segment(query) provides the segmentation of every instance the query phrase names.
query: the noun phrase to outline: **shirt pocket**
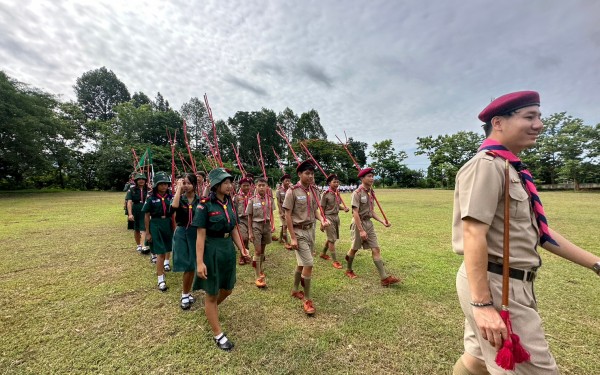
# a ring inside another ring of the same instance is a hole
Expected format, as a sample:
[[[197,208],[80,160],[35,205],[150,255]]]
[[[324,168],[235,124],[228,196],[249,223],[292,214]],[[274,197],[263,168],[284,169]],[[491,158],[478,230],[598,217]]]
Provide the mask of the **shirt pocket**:
[[[224,232],[228,231],[227,224],[227,220],[224,214],[218,214],[220,215],[209,216],[208,221],[207,229],[212,231],[219,232]]]
[[[510,209],[511,219],[522,221],[531,220],[529,196],[520,183],[511,183],[509,190],[510,200]]]

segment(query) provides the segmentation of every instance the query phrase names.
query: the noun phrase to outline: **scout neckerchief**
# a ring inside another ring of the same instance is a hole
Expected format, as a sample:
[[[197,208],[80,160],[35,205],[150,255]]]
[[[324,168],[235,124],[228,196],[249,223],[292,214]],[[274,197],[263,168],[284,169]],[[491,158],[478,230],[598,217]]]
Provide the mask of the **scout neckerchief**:
[[[311,196],[310,190],[310,186],[309,185],[309,189],[305,189],[301,183],[300,180],[297,184],[297,186],[301,188],[307,195],[307,206],[308,210],[307,215],[308,213],[308,218],[310,218],[311,208],[310,200],[311,200],[310,196]]]
[[[140,203],[145,203],[145,198],[144,189],[145,185],[140,189],[136,184],[135,187],[136,188],[140,191]]]
[[[230,217],[228,213],[227,205],[228,199],[227,201],[227,196],[223,197],[225,198],[225,202],[220,201],[217,197],[215,192],[215,199],[222,207],[226,216],[229,225],[230,223]]]
[[[183,209],[186,210],[187,208],[188,212],[188,221],[186,226],[186,230],[190,225],[193,219],[193,209],[195,205],[195,203],[198,197],[198,196],[195,192],[192,202],[188,202],[187,206],[180,198],[180,201]],[[187,201],[187,194],[186,196],[185,195]]]
[[[269,198],[265,193],[266,202],[265,204],[265,199],[258,194],[256,196],[260,201],[263,212],[263,222],[266,223],[267,219],[267,213],[271,208],[270,200]]]
[[[326,192],[326,193],[330,192],[334,195],[336,203],[339,205],[341,202],[341,200],[339,196],[339,192],[337,190],[335,191],[330,187],[329,187]]]
[[[240,190],[238,194],[243,197],[244,201],[244,208],[243,213],[245,213],[249,200],[251,191],[249,189],[248,193],[245,194]]]
[[[373,214],[374,210],[374,203],[373,205],[374,197],[374,192],[372,188],[368,190],[362,185],[355,191],[358,193],[359,193],[364,190],[368,198],[370,213]]]
[[[530,197],[530,202],[534,212],[539,229],[540,243],[542,245],[547,241],[558,247],[560,245],[551,237],[543,206],[531,174],[524,163],[514,154],[496,140],[486,139],[482,144],[478,151],[485,150],[489,150],[494,154],[508,161],[518,172],[524,186]]]
[[[163,210],[163,215],[160,216],[166,217],[167,208],[166,206],[165,199],[168,195],[168,193],[164,193],[166,194],[163,196],[157,192],[156,195],[157,197],[161,199],[162,206]]]

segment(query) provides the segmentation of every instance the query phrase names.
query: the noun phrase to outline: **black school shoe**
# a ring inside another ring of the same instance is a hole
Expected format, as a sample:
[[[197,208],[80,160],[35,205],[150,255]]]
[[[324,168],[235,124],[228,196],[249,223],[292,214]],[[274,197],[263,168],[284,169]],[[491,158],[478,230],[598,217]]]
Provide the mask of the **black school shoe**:
[[[163,281],[163,282],[158,283],[158,288],[161,292],[165,292],[169,289],[168,288],[166,284],[167,283]]]
[[[221,344],[220,345],[219,340],[215,339],[214,338],[217,347],[222,350],[227,351],[231,351],[234,347],[234,345],[232,341],[228,340],[225,343]],[[223,331],[223,337],[226,337],[226,335]]]

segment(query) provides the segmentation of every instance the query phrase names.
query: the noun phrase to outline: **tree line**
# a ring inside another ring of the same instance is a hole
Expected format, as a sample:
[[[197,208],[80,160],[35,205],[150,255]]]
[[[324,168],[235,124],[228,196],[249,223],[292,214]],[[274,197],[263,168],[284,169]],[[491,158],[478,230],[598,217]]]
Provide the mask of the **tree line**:
[[[141,152],[149,148],[153,154],[154,170],[171,171],[171,149],[168,136],[176,136],[175,160],[180,173],[189,161],[187,149],[183,141],[183,124],[185,119],[190,150],[200,169],[210,169],[208,138],[212,140],[212,125],[204,101],[194,96],[176,111],[158,91],[153,100],[143,92],[130,93],[126,85],[111,71],[104,67],[82,73],[73,86],[77,101],[62,101],[56,96],[18,81],[0,72],[0,190],[54,187],[73,189],[120,189],[134,168],[132,149]],[[340,143],[329,141],[317,111],[313,109],[298,115],[289,107],[278,113],[271,109],[263,108],[256,111],[239,111],[226,120],[214,120],[222,158],[226,167],[238,172],[234,148],[239,150],[239,156],[247,172],[262,175],[256,136],[259,132],[267,174],[275,181],[283,174],[281,168],[293,175],[295,161],[285,142],[276,132],[280,128],[290,140],[295,153],[305,157],[299,142],[303,142],[327,172],[338,174],[344,183],[356,183],[356,167]],[[350,138],[347,145],[361,167],[367,164],[375,169],[379,185],[403,187],[438,188],[452,188],[457,171],[476,151],[483,139],[483,134],[462,131],[455,134],[419,137],[415,154],[427,156],[431,165],[425,170],[412,170],[404,162],[409,155],[404,151],[396,151],[390,138],[373,143],[369,152],[367,143]],[[523,157],[539,183],[576,182],[600,182],[600,124],[589,126],[563,112],[544,118],[544,130],[535,148],[524,153]],[[324,183],[324,176],[316,174],[317,183]]]

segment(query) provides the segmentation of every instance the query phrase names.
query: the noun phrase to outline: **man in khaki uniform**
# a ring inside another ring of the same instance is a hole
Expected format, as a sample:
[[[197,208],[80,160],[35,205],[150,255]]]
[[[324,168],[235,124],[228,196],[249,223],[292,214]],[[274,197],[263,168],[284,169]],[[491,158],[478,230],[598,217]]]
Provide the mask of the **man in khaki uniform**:
[[[504,218],[504,176],[505,160],[510,162],[509,173],[510,219],[509,223],[510,269],[509,307],[513,331],[520,336],[521,343],[531,356],[530,361],[517,364],[514,374],[558,374],[558,369],[545,338],[534,292],[533,283],[541,260],[536,248],[539,245],[557,255],[600,273],[600,258],[576,246],[548,227],[532,176],[516,155],[534,145],[542,129],[539,94],[532,91],[524,91],[505,95],[493,101],[478,116],[483,121],[487,137],[477,154],[460,169],[456,177],[452,234],[453,251],[464,256],[464,261],[458,272],[456,281],[458,297],[465,316],[464,353],[454,366],[453,374],[458,375],[508,373],[495,363],[497,352],[507,335],[507,328],[499,313],[501,308]],[[537,202],[535,208],[531,206],[531,199]]]
[[[310,296],[311,279],[313,264],[314,233],[313,228],[316,220],[320,220],[322,228],[326,228],[329,224],[321,215],[318,206],[318,194],[312,186],[314,182],[314,175],[315,165],[310,159],[298,164],[296,171],[300,182],[287,190],[283,205],[287,226],[291,239],[291,247],[296,252],[297,266],[295,272],[292,296],[302,300],[304,312],[308,315],[313,315],[316,311]],[[298,290],[301,283],[304,291]]]
[[[390,227],[391,223],[383,221],[374,211],[374,199],[372,189],[374,179],[373,168],[365,168],[358,173],[358,177],[361,181],[361,186],[351,194],[353,217],[351,225],[351,237],[352,243],[351,248],[346,256],[347,265],[347,269],[345,273],[350,279],[354,279],[358,277],[353,271],[352,266],[356,252],[362,247],[364,249],[371,249],[373,261],[379,273],[381,281],[381,285],[386,287],[400,282],[400,279],[387,274],[385,270],[375,230],[371,218],[375,219],[386,227]]]
[[[271,234],[274,229],[271,224],[273,213],[273,199],[268,195],[267,190],[268,187],[266,178],[261,177],[256,180],[256,186],[257,194],[250,199],[246,209],[247,220],[247,224],[250,229],[249,236],[250,241],[253,242],[255,251],[254,253],[253,264],[256,274],[256,279],[255,283],[257,287],[262,288],[266,287],[266,277],[264,273],[264,265],[266,245],[272,242]]]
[[[339,184],[339,178],[334,174],[330,174],[326,181],[328,188],[323,194],[321,198],[321,205],[324,211],[327,220],[330,224],[326,230],[327,239],[321,255],[320,256],[322,259],[329,260],[330,256],[326,254],[328,249],[333,259],[333,267],[337,269],[342,269],[343,267],[337,259],[335,248],[335,244],[339,237],[339,229],[340,223],[339,214],[340,208],[346,212],[350,211],[347,207],[343,208],[338,190]]]
[[[288,189],[291,184],[291,176],[286,173],[280,178],[281,185],[276,191],[276,199],[281,223],[280,240],[281,243],[284,243],[284,247],[289,250],[291,250],[291,246],[289,244],[289,240],[287,234],[287,227],[284,210],[282,205],[285,198],[286,193]]]
[[[250,191],[250,186],[251,180],[245,177],[239,180],[240,190],[233,198],[235,210],[238,216],[238,226],[242,240],[246,249],[249,249],[249,237],[248,216],[245,212],[252,194]],[[240,252],[240,255],[238,264],[243,265],[247,264],[251,261],[249,257],[245,256]]]

